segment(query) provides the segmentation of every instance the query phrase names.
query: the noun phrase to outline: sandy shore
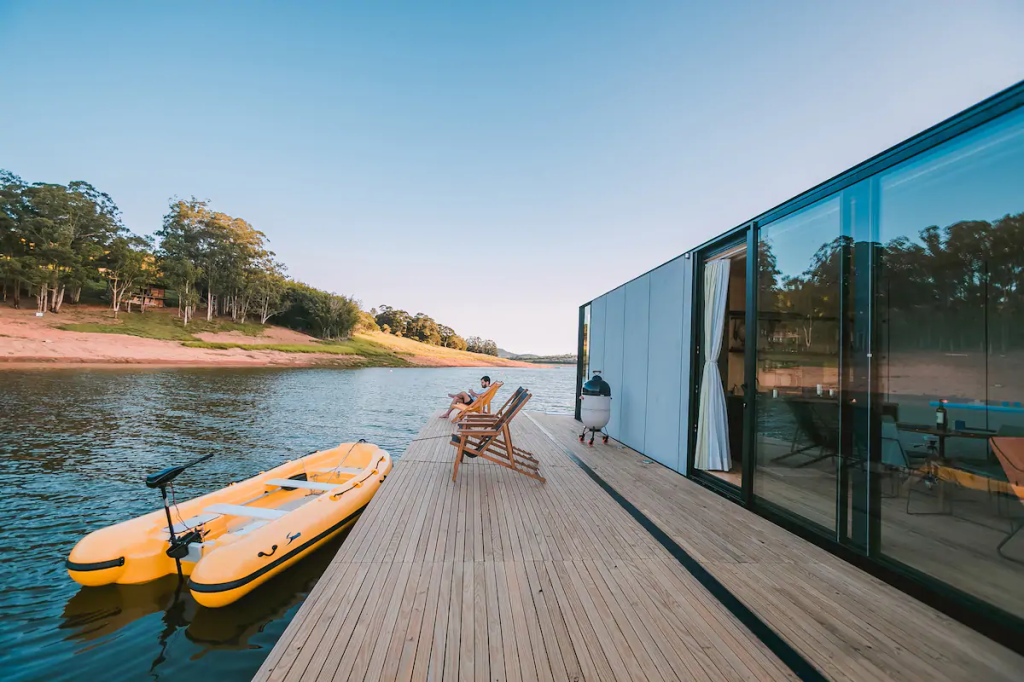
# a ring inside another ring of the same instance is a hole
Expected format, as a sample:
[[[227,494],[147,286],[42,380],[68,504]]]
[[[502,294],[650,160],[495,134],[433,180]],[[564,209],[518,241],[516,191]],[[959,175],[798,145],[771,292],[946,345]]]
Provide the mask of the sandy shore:
[[[149,367],[293,367],[316,366],[353,367],[368,365],[364,356],[326,353],[292,353],[269,350],[226,349],[221,350],[186,347],[179,342],[116,334],[67,331],[57,328],[62,325],[85,322],[109,322],[103,309],[66,307],[60,314],[46,314],[42,319],[35,316],[34,310],[16,310],[0,304],[0,369],[60,367],[87,365],[91,367],[122,367],[126,365]],[[426,347],[416,342],[373,333],[369,338],[386,345],[412,365],[421,366],[535,366],[529,364]],[[251,344],[315,344],[316,340],[301,333],[278,327],[269,327],[261,337],[251,337],[237,332],[196,334],[197,338],[206,341]],[[146,314],[174,314],[165,311]]]

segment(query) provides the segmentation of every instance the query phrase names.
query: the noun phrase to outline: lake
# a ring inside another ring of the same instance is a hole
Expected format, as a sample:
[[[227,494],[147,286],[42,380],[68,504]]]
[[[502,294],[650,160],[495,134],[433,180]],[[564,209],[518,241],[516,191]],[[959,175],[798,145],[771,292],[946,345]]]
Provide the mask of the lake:
[[[576,367],[555,368],[333,369],[42,370],[0,372],[0,505],[5,541],[0,549],[0,659],[5,680],[104,679],[215,679],[221,682],[251,679],[344,539],[334,542],[238,602],[222,609],[200,608],[175,577],[143,585],[84,588],[70,580],[62,564],[75,543],[88,532],[160,508],[159,493],[143,486],[145,474],[209,453],[216,456],[176,480],[177,499],[187,499],[325,447],[364,438],[385,448],[397,459],[434,410],[447,405],[446,393],[477,387],[482,373],[506,383],[495,400],[500,405],[517,385],[532,389],[531,410],[572,412]]]

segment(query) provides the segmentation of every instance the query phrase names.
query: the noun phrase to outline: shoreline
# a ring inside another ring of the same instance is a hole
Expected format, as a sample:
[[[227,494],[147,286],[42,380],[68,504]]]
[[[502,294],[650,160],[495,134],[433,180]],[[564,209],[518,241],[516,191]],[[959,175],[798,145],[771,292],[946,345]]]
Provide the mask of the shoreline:
[[[256,336],[246,336],[236,331],[195,332],[194,339],[208,343],[207,347],[192,347],[179,340],[110,332],[109,325],[122,323],[109,318],[106,310],[83,306],[68,309],[60,314],[36,318],[33,311],[16,310],[0,306],[0,371],[73,368],[115,369],[202,368],[301,368],[318,367],[344,369],[376,367],[526,367],[545,368],[549,365],[510,360],[434,346],[377,332],[356,334],[330,351],[318,352],[319,340],[296,331],[269,325]],[[75,330],[76,326],[94,326],[99,323],[109,328],[104,332]],[[169,315],[165,312],[150,311],[144,315]],[[223,343],[224,348],[208,347]]]
[[[416,368],[492,368],[496,367],[552,369],[555,365],[508,361],[499,363],[473,362],[417,362],[415,358],[409,358],[405,365],[396,365],[384,362],[376,363],[361,357],[353,358],[306,353],[291,353],[276,351],[250,351],[250,353],[273,353],[281,358],[222,357],[218,358],[184,358],[180,359],[164,358],[37,356],[12,356],[0,357],[0,371],[78,369],[201,369],[205,368],[258,369],[320,368],[341,369],[389,368],[393,369]]]
[[[491,368],[495,367],[553,369],[556,365],[526,363],[519,365],[423,365],[411,364],[399,367],[383,364],[375,365],[366,363],[347,365],[341,363],[333,364],[322,362],[301,363],[297,362],[281,363],[227,362],[208,363],[185,361],[95,361],[87,359],[0,359],[0,371],[55,370],[77,369],[84,370],[107,370],[130,369],[144,370],[195,369],[344,369],[348,370],[378,368],[401,369]]]
[[[258,351],[282,355],[285,362],[280,362],[235,358],[224,358],[211,361],[192,359],[141,359],[127,358],[117,359],[107,358],[31,356],[0,357],[0,370],[53,369],[79,368],[84,369],[156,369],[249,368],[260,369],[319,368],[342,369],[387,368],[393,369],[475,367],[481,368],[498,367],[550,369],[561,365],[555,365],[510,361],[499,364],[419,364],[411,361],[405,366],[395,366],[384,363],[374,364],[361,358],[357,361],[349,362],[336,356],[309,356],[313,354],[286,353],[275,351]]]

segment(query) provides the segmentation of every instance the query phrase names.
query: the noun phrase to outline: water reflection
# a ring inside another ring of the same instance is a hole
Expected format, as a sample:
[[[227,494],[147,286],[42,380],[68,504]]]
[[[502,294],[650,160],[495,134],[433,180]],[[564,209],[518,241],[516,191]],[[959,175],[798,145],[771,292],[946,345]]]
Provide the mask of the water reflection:
[[[205,493],[326,445],[366,438],[399,456],[433,410],[447,404],[446,393],[476,385],[480,368],[339,371],[319,369],[285,370],[51,370],[32,372],[0,372],[0,415],[4,415],[0,448],[0,508],[9,542],[0,544],[0,638],[5,680],[215,678],[220,682],[251,679],[335,553],[340,542],[333,543],[233,605],[216,611],[199,607],[174,576],[145,585],[82,588],[69,579],[62,563],[75,542],[88,532],[159,508],[159,496],[142,485],[145,473],[211,452],[217,456],[176,480],[178,500]],[[531,408],[567,412],[572,410],[575,373],[572,369],[490,369],[486,373],[510,386],[529,385],[535,395]]]
[[[276,577],[270,582],[227,607],[212,609],[198,607],[185,633],[189,640],[196,643],[230,649],[249,649],[249,638],[261,631],[268,622],[282,618],[294,607],[302,603],[307,595],[334,557],[344,538],[340,538],[324,546],[292,568]]]
[[[174,575],[141,585],[111,585],[99,587],[83,587],[65,603],[59,628],[65,632],[64,641],[91,642],[108,638],[123,628],[147,616],[160,613],[161,627],[158,638],[158,650],[151,671],[166,658],[167,642],[180,629],[189,641],[203,647],[195,656],[202,656],[206,649],[251,649],[250,638],[259,633],[272,621],[283,618],[291,609],[302,602],[333,558],[344,539],[339,537],[321,548],[288,571],[279,575],[255,592],[224,608],[210,609],[198,606],[185,585]]]

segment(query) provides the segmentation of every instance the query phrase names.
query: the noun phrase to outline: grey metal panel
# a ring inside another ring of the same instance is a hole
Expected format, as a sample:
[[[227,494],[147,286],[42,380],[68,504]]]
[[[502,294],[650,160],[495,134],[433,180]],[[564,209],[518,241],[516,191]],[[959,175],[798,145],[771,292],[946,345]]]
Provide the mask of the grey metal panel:
[[[622,402],[623,333],[624,319],[625,288],[621,287],[607,294],[606,320],[604,340],[605,340],[603,370],[603,376],[610,385],[612,391],[611,414],[607,430],[608,434],[620,441],[621,431],[620,409]]]
[[[606,309],[607,295],[594,300],[591,304],[590,355],[589,366],[591,373],[595,370],[603,371],[604,350],[605,346],[604,336],[606,329]]]
[[[679,470],[681,460],[685,468],[685,458],[680,457],[680,420],[686,421],[687,411],[680,408],[685,381],[682,372],[684,358],[689,352],[688,340],[683,335],[683,320],[690,310],[689,302],[683,296],[689,260],[679,259],[653,271],[650,276],[649,351],[647,387],[646,434],[644,454],[672,469]]]
[[[695,344],[693,337],[694,330],[692,322],[694,286],[694,266],[692,258],[684,258],[682,268],[683,272],[682,317],[682,353],[680,367],[680,400],[678,421],[679,425],[679,461],[676,469],[681,473],[687,473],[689,450],[689,437],[692,427],[690,420],[690,407],[693,394],[690,380],[693,351]]]
[[[623,356],[619,411],[620,427],[619,425],[620,441],[639,452],[645,452],[645,434],[647,405],[650,278],[646,275],[628,283],[625,287],[623,338]]]

